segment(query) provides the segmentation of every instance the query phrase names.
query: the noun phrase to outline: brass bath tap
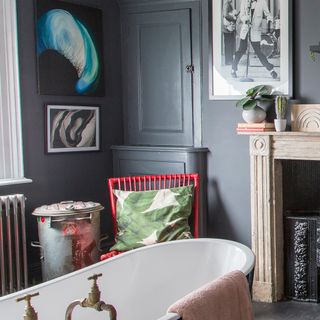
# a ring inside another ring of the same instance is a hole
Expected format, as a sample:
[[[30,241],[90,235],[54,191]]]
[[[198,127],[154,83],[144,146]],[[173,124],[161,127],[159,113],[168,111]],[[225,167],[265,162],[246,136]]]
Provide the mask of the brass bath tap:
[[[17,302],[24,301],[22,300],[26,301],[25,312],[24,316],[24,320],[38,320],[38,316],[33,307],[31,304],[31,298],[39,295],[39,292],[37,292],[33,294],[28,294],[19,298],[16,299]]]
[[[65,318],[65,320],[71,320],[72,318],[72,313],[75,307],[78,305],[84,308],[92,308],[100,312],[101,311],[105,311],[109,312],[110,318],[110,320],[116,320],[117,318],[117,314],[116,310],[113,305],[107,304],[103,301],[100,300],[101,293],[97,284],[97,279],[103,275],[101,274],[95,274],[88,278],[88,280],[93,280],[92,286],[87,298],[80,300],[76,300],[71,303],[68,307],[66,311]]]

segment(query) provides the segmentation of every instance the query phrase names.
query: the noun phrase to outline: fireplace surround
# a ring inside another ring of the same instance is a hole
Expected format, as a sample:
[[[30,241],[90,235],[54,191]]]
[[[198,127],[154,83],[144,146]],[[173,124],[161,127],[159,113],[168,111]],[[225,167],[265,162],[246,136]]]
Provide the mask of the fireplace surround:
[[[320,134],[307,132],[249,132],[251,133],[241,133],[241,135],[250,135],[250,173],[251,195],[251,230],[252,248],[256,255],[256,263],[253,287],[253,297],[255,301],[274,302],[281,300],[284,294],[284,258],[283,235],[283,204],[282,171],[282,160],[320,160]]]

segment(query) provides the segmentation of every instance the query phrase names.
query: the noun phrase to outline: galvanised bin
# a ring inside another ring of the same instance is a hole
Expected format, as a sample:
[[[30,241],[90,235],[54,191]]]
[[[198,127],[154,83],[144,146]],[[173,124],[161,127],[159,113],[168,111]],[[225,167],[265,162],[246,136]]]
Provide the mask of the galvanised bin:
[[[42,206],[34,210],[32,214],[36,216],[38,221],[39,246],[42,250],[41,265],[43,282],[90,265],[99,261],[100,233],[100,213],[104,208],[98,203],[93,202],[71,201],[65,201],[59,203]]]

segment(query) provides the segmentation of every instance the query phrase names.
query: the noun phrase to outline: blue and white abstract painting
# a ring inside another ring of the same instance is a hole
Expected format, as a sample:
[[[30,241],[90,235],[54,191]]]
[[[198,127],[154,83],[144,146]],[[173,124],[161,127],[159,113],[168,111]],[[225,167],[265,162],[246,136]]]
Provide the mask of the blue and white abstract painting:
[[[104,91],[104,84],[102,56],[102,24],[101,11],[94,8],[57,1],[37,0],[37,19],[36,24],[37,46],[38,68],[38,86],[40,94],[71,95],[103,95]]]

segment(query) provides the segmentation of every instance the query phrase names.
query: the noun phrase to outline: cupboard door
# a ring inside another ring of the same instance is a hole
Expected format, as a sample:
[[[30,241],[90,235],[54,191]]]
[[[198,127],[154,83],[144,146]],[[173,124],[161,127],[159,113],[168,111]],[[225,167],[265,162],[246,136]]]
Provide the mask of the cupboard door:
[[[133,13],[125,15],[123,29],[124,84],[125,126],[125,144],[156,145],[174,145],[189,146],[193,145],[192,57],[191,50],[190,9],[168,11]]]

